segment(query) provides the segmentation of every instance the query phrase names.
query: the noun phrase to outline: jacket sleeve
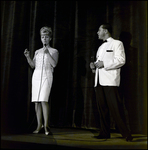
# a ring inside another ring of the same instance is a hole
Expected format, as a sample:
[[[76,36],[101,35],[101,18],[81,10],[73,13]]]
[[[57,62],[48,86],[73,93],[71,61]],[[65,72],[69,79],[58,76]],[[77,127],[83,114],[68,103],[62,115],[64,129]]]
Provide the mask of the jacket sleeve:
[[[107,59],[103,60],[104,64],[104,69],[107,70],[112,70],[117,69],[123,66],[125,63],[126,58],[125,57],[125,53],[123,43],[120,41],[116,41],[115,45],[114,46],[114,50],[113,57],[112,57],[109,59]]]

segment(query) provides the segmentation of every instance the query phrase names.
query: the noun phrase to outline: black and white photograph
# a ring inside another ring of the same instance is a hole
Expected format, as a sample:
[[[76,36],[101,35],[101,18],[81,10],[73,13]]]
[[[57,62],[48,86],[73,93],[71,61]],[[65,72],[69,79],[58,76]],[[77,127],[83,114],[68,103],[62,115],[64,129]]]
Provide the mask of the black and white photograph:
[[[147,62],[148,46],[147,1],[114,1],[110,0],[96,1],[52,1],[1,1],[1,103],[1,149],[24,149],[28,150],[33,149],[77,149],[81,150],[102,149],[147,149]]]

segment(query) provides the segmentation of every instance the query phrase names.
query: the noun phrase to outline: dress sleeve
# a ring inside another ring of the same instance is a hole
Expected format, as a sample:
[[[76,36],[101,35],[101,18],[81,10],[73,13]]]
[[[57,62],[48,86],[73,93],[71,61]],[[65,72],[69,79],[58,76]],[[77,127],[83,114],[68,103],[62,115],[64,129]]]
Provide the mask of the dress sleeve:
[[[58,62],[59,56],[59,52],[57,50],[55,53],[54,52],[52,56],[55,62],[53,65],[53,67],[57,67],[56,66]]]
[[[37,52],[36,50],[33,58],[34,63],[35,62],[36,56],[38,52],[38,49]]]

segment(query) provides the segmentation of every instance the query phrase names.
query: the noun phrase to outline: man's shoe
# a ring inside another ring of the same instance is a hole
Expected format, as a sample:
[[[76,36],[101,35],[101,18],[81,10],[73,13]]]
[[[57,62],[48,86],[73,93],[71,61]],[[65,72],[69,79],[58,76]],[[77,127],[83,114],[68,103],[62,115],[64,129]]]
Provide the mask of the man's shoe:
[[[126,140],[127,142],[130,141],[130,143],[133,139],[134,138],[130,135],[126,137]]]

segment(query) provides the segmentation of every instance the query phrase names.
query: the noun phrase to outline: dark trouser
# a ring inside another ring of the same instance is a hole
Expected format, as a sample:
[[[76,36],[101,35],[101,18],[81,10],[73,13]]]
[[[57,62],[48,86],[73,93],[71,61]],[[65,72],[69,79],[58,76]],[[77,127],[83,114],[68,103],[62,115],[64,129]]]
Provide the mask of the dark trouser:
[[[119,130],[123,137],[126,137],[131,134],[130,133],[126,125],[125,119],[123,106],[123,102],[119,92],[119,88],[116,86],[104,86],[98,85],[96,88],[95,86],[96,98],[98,106],[98,108],[100,115],[100,121],[101,125],[100,134],[104,136],[110,137],[110,112],[116,124]]]

